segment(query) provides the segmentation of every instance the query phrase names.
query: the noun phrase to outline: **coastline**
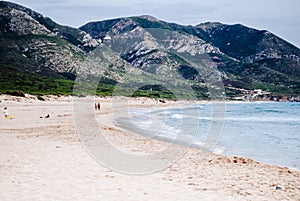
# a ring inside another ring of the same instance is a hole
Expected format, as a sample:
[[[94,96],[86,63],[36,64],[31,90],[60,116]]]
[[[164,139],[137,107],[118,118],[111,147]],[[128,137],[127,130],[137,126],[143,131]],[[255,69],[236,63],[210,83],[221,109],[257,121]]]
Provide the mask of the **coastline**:
[[[260,163],[251,159],[239,157],[228,157],[210,153],[201,158],[203,151],[193,148],[189,148],[183,157],[165,170],[153,174],[142,176],[135,176],[120,174],[102,166],[91,157],[79,140],[75,130],[71,97],[50,97],[45,101],[38,101],[32,97],[18,98],[1,95],[1,106],[8,106],[10,112],[16,118],[11,120],[1,118],[1,150],[2,154],[0,160],[0,200],[6,200],[51,199],[68,200],[72,199],[77,200],[131,200],[221,200],[297,200],[300,196],[300,171],[274,165]],[[145,142],[136,139],[114,126],[112,121],[111,98],[96,98],[96,101],[101,101],[101,110],[97,112],[96,117],[102,119],[99,127],[112,144],[132,153],[149,153],[168,145],[170,143],[153,139],[149,139]],[[185,101],[162,103],[146,98],[131,99],[133,107],[173,107],[185,103]],[[50,114],[50,118],[45,118],[46,114]],[[276,190],[276,187],[282,187],[282,190]]]

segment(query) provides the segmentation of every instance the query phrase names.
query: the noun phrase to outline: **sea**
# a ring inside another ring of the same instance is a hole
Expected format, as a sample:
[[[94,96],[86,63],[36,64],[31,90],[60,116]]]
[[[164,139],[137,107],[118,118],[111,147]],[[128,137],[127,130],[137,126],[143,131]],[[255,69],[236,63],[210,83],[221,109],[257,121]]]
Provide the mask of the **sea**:
[[[175,143],[179,143],[200,148],[206,148],[215,153],[230,156],[239,156],[253,159],[260,162],[287,167],[298,170],[300,169],[300,103],[292,102],[243,102],[239,103],[212,103],[183,105],[177,108],[139,108],[129,109],[127,117],[116,118],[116,124],[120,127],[136,134],[151,138],[155,138],[169,141]]]

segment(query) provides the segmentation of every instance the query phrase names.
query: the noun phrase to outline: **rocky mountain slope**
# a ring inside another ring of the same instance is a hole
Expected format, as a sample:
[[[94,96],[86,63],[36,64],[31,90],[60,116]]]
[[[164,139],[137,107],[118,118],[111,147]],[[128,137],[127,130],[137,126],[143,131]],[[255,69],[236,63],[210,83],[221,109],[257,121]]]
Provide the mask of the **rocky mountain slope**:
[[[5,78],[13,72],[18,72],[24,76],[29,73],[36,78],[40,76],[71,81],[81,74],[101,78],[101,86],[120,84],[115,88],[129,86],[134,83],[141,89],[136,95],[143,95],[150,90],[157,89],[158,93],[150,92],[161,98],[161,92],[170,93],[167,88],[173,92],[180,87],[190,86],[198,98],[209,98],[209,93],[214,89],[220,89],[224,87],[216,83],[224,84],[227,97],[231,98],[250,95],[260,89],[260,93],[279,96],[283,95],[296,96],[300,94],[300,65],[299,60],[300,52],[298,48],[269,32],[249,28],[242,25],[227,25],[219,23],[205,23],[194,26],[186,26],[165,22],[150,16],[130,17],[88,23],[78,29],[60,25],[36,12],[16,4],[0,1],[0,62],[1,82],[5,82]],[[0,90],[4,91],[16,85],[11,83]],[[145,86],[139,86],[143,80]],[[113,86],[108,91],[113,91]]]
[[[116,68],[120,68],[120,65],[109,69],[92,60],[88,53],[96,47],[100,45],[101,41],[94,39],[87,33],[81,30],[74,28],[60,25],[32,10],[16,4],[8,2],[0,1],[0,68],[1,92],[20,90],[31,93],[64,93],[66,90],[68,94],[72,93],[74,80],[78,74],[87,74],[102,77],[100,78],[112,85],[118,74],[113,72]],[[59,85],[65,85],[62,89]],[[108,71],[112,73],[105,72]]]
[[[93,38],[105,40],[105,36],[110,39],[108,43],[113,50],[115,41],[122,41],[123,45],[129,48],[128,52],[120,51],[120,44],[117,46],[119,50],[114,49],[126,60],[137,67],[153,73],[157,71],[162,74],[160,67],[150,66],[147,61],[153,62],[151,58],[157,58],[156,62],[165,58],[166,61],[179,61],[175,58],[170,58],[154,55],[159,51],[165,51],[180,54],[189,54],[189,60],[203,54],[207,54],[217,67],[221,74],[228,93],[239,94],[244,93],[244,89],[250,89],[250,91],[257,88],[279,93],[299,93],[300,70],[299,59],[300,51],[298,48],[269,32],[264,30],[257,30],[240,25],[226,25],[219,23],[206,23],[195,26],[184,26],[172,23],[161,21],[150,16],[125,18],[89,23],[79,28],[90,34]],[[198,78],[199,69],[193,71],[194,65],[180,61],[176,68],[183,75],[189,78]],[[128,37],[136,39],[134,45],[123,42],[128,41]],[[143,36],[149,35],[151,37],[141,37],[141,32]]]
[[[74,28],[58,25],[50,19],[42,16],[42,15],[24,7],[11,3],[2,1],[0,4],[1,27],[0,28],[0,48],[1,60],[0,64],[13,67],[42,75],[59,76],[59,74],[65,75],[69,74],[74,77],[74,74],[78,67],[84,68],[82,62],[86,57],[84,49],[98,45],[98,42],[90,37],[89,34]]]

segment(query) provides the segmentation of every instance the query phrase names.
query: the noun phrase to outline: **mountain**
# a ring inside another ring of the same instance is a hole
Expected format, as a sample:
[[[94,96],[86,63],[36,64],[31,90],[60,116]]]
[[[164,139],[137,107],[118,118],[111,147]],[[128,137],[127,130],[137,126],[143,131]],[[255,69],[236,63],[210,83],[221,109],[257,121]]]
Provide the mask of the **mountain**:
[[[74,28],[60,25],[32,10],[16,4],[8,2],[0,1],[0,67],[1,92],[20,90],[30,93],[36,93],[40,94],[49,93],[72,93],[75,76],[83,72],[103,77],[105,73],[106,69],[91,60],[87,54],[102,42],[94,39],[87,33],[81,30]],[[105,80],[110,83],[116,83],[109,78]]]
[[[227,25],[219,23],[206,23],[195,26],[184,26],[172,23],[168,23],[154,18],[150,16],[142,16],[138,17],[123,18],[97,22],[91,22],[79,28],[89,33],[94,38],[103,40],[107,35],[117,37],[119,41],[125,41],[127,36],[122,33],[139,32],[149,33],[152,37],[145,37],[129,49],[134,50],[126,53],[122,52],[121,56],[126,60],[135,66],[153,73],[157,71],[161,73],[160,69],[147,68],[148,64],[149,58],[160,58],[155,61],[162,60],[161,55],[155,56],[158,50],[164,50],[179,53],[185,52],[193,55],[207,53],[217,66],[223,77],[223,80],[228,92],[232,90],[233,94],[242,93],[244,89],[254,89],[258,87],[264,90],[280,93],[290,93],[299,94],[300,69],[299,60],[300,50],[296,47],[271,33],[267,31],[253,29],[239,24],[233,25]],[[190,75],[192,67],[184,63],[177,68],[184,76],[195,77],[195,75]],[[150,50],[144,55],[140,50],[141,48]],[[148,48],[147,44],[152,44]],[[165,57],[167,61],[170,59]]]
[[[165,22],[150,16],[129,17],[88,23],[78,29],[60,25],[36,12],[22,6],[13,3],[0,1],[0,64],[2,91],[20,89],[27,92],[30,86],[24,87],[23,79],[15,77],[29,77],[38,81],[38,87],[30,92],[43,91],[51,83],[61,83],[43,92],[51,93],[63,85],[67,86],[61,90],[67,90],[71,93],[73,81],[78,75],[84,75],[100,78],[99,91],[107,95],[118,89],[122,91],[130,90],[134,84],[137,88],[133,95],[146,95],[154,97],[172,97],[183,87],[191,88],[198,98],[207,99],[212,90],[223,88],[218,84],[222,79],[227,97],[232,98],[249,95],[258,92],[254,89],[261,89],[258,97],[285,97],[300,96],[300,68],[299,61],[300,49],[273,34],[264,30],[258,30],[238,24],[234,25],[227,25],[219,23],[204,23],[194,26],[186,26]],[[16,78],[7,84],[7,78],[12,76]],[[31,85],[29,81],[24,85]]]
[[[1,14],[0,29],[1,38],[0,45],[1,50],[0,53],[1,59],[0,64],[3,65],[14,67],[20,70],[24,70],[42,75],[56,76],[61,77],[60,75],[73,74],[77,69],[77,67],[85,57],[85,49],[99,44],[86,33],[77,29],[65,26],[58,25],[50,19],[42,16],[42,15],[24,7],[12,3],[0,1]]]
[[[200,35],[205,35],[205,40],[218,47],[222,52],[231,57],[236,59],[244,64],[248,64],[260,67],[262,71],[266,71],[265,74],[270,73],[271,75],[275,72],[277,76],[274,75],[272,82],[276,82],[275,77],[284,79],[284,76],[290,77],[291,75],[300,76],[299,60],[300,50],[296,47],[271,33],[264,30],[262,31],[249,28],[239,24],[235,25],[225,25],[218,23],[204,23],[196,26],[202,34]],[[262,75],[254,72],[253,80],[256,77],[262,77]],[[263,75],[266,76],[264,82],[272,78],[272,76]],[[242,69],[236,69],[238,74],[243,73]]]

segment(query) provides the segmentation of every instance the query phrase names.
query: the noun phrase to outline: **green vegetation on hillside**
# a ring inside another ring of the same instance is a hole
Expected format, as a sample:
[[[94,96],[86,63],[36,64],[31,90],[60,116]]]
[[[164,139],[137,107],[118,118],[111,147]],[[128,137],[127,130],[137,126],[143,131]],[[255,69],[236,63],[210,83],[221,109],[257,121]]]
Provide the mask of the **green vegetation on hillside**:
[[[16,95],[26,93],[34,95],[50,95],[48,94],[57,95],[76,95],[80,96],[91,95],[107,96],[116,95],[132,96],[134,97],[139,96],[143,96],[153,98],[160,98],[175,99],[174,93],[173,95],[169,90],[157,88],[150,92],[146,89],[142,88],[133,93],[132,92],[129,87],[121,88],[110,81],[111,80],[101,79],[96,89],[91,83],[77,83],[76,84],[74,80],[70,80],[40,76],[32,73],[21,71],[15,68],[11,67],[4,66],[0,66],[0,94],[9,94]],[[74,91],[74,85],[77,88]]]
[[[12,67],[8,67],[0,66],[0,93],[8,93],[12,94],[15,92],[22,92],[31,94],[36,95],[46,95],[50,94],[59,95],[69,95],[73,94],[73,90],[75,82],[76,81],[63,79],[53,78],[42,76],[37,75],[32,73],[24,72]],[[97,90],[93,90],[94,87],[89,84],[85,83],[85,85],[80,87],[81,91],[79,95],[96,94],[100,96],[107,96],[112,94],[114,87],[112,84],[99,83]]]
[[[73,86],[74,82],[69,80],[58,79],[40,76],[30,73],[21,71],[15,68],[11,67],[7,67],[1,66],[0,69],[0,83],[1,81],[0,93],[4,93],[16,91],[20,91],[31,94],[38,95],[54,94],[61,95],[67,95],[71,94],[73,90]]]

